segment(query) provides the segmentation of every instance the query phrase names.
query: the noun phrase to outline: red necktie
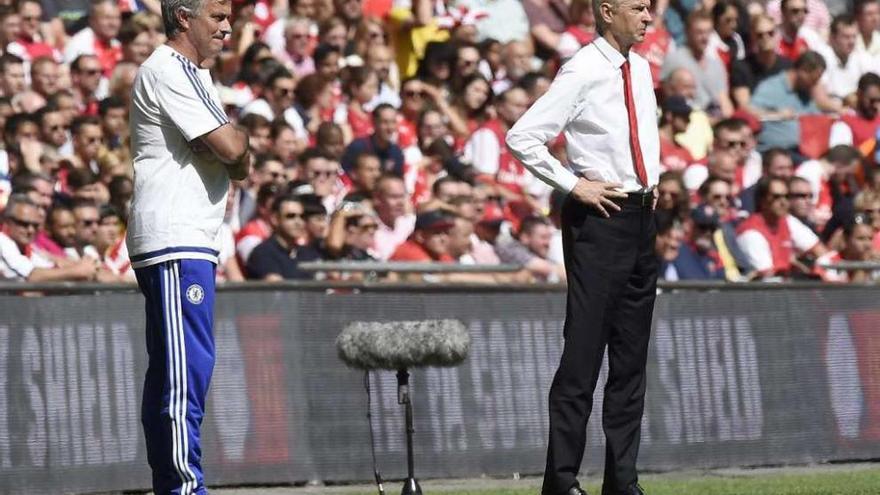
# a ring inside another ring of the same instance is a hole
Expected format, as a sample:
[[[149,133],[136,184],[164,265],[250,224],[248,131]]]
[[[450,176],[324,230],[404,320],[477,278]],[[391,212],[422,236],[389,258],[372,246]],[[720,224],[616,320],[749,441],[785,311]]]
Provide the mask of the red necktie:
[[[627,111],[629,124],[629,138],[634,169],[639,179],[643,186],[647,186],[648,182],[647,175],[644,164],[638,134],[638,125],[631,82],[630,65],[627,59],[625,60],[622,67],[625,103]]]

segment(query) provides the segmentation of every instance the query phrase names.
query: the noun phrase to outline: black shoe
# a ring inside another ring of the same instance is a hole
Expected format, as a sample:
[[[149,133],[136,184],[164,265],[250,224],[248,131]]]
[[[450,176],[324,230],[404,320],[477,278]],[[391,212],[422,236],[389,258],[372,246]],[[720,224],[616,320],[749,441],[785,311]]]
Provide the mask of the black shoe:
[[[588,495],[578,484],[574,484],[565,494],[566,495]]]
[[[628,487],[624,491],[620,492],[620,495],[645,495],[645,493],[638,483],[634,483]]]

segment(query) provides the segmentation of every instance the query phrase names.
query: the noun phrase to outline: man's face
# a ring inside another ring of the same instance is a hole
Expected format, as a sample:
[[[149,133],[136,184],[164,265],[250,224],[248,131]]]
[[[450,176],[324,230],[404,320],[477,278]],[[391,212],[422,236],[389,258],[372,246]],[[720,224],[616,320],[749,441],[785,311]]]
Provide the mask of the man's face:
[[[650,0],[620,0],[615,10],[611,4],[603,2],[600,7],[603,17],[605,14],[605,9],[607,5],[611,10],[611,17],[608,29],[615,37],[619,42],[630,45],[643,41],[645,37],[647,27],[652,23],[652,17],[650,11]]]
[[[101,146],[103,138],[103,132],[100,126],[92,124],[88,124],[82,126],[75,137],[74,142],[76,149],[78,155],[85,160],[92,160],[96,158]]]
[[[533,227],[529,233],[523,233],[520,237],[520,241],[534,254],[542,258],[546,258],[549,252],[553,231],[550,226],[540,224]]]
[[[110,135],[120,136],[125,132],[128,125],[127,113],[125,108],[110,108],[108,110],[103,118],[104,127]]]
[[[293,243],[304,236],[306,232],[305,227],[306,226],[303,206],[299,202],[291,201],[283,201],[272,222],[277,234],[288,243]]]
[[[708,168],[710,175],[716,176],[729,182],[733,183],[736,178],[737,158],[734,154],[724,150],[718,150],[713,152],[710,156]]]
[[[524,90],[517,88],[508,91],[505,97],[499,106],[498,113],[507,125],[512,126],[525,112],[528,107],[528,95]]]
[[[231,2],[227,0],[205,0],[197,16],[189,17],[189,30],[186,34],[196,49],[200,60],[212,59],[219,54],[223,47],[225,37],[232,32],[230,23],[231,9]]]
[[[381,174],[381,168],[379,159],[374,156],[364,155],[357,162],[354,172],[353,180],[358,189],[371,194],[375,187],[377,180]]]
[[[795,70],[794,87],[799,91],[803,93],[808,93],[813,89],[822,77],[822,72],[825,72],[820,68],[810,70],[808,69],[799,69]]]
[[[771,214],[772,218],[779,219],[785,218],[789,211],[788,192],[788,188],[785,182],[781,180],[774,180],[770,183],[767,195],[764,199],[765,203],[761,210]]]
[[[265,184],[274,183],[282,186],[285,182],[285,172],[283,163],[276,160],[268,160],[263,165],[260,171],[256,173],[256,176],[254,182],[257,188],[258,188]]]
[[[679,69],[672,74],[669,86],[669,96],[679,96],[685,99],[686,101],[691,102],[695,99],[697,90],[696,82],[692,74],[685,69]]]
[[[33,66],[32,71],[32,89],[45,97],[56,92],[59,88],[59,69],[56,63],[52,62],[44,61]]]
[[[851,235],[847,240],[847,244],[845,250],[848,256],[857,260],[868,260],[873,250],[873,240],[874,232],[870,225],[864,224],[860,224],[855,226]]]
[[[687,31],[687,39],[688,45],[694,53],[702,55],[705,51],[708,45],[711,34],[713,30],[712,22],[709,20],[700,19],[691,23]]]
[[[450,238],[449,233],[450,227],[445,228],[427,229],[416,232],[416,239],[435,259],[441,256],[449,254],[449,246]]]
[[[456,62],[456,73],[458,77],[466,77],[476,73],[480,59],[479,51],[475,47],[469,46],[465,46],[458,50]]]
[[[800,28],[804,23],[808,11],[806,3],[806,0],[789,0],[787,3],[786,8],[782,13],[782,24],[792,31]]]
[[[858,109],[862,116],[869,120],[873,120],[877,115],[880,110],[880,86],[870,85],[863,91],[858,93]]]
[[[347,244],[357,248],[365,250],[373,246],[375,233],[378,228],[378,224],[374,217],[370,215],[363,215],[359,217],[357,224],[347,228],[348,235],[346,240]]]
[[[97,232],[99,221],[99,215],[97,207],[87,206],[82,206],[74,209],[73,211],[76,222],[76,241],[79,246],[89,245],[94,243]]]
[[[350,25],[360,19],[362,14],[361,4],[360,0],[334,0],[334,4],[337,15],[341,16],[346,22]]]
[[[422,90],[422,83],[415,79],[406,82],[401,89],[401,109],[405,114],[410,116],[417,115],[423,110],[425,103],[424,98],[424,94]]]
[[[271,143],[271,127],[257,127],[249,135],[249,145],[253,151],[258,154],[264,153],[269,150]]]
[[[812,194],[810,184],[802,180],[793,180],[789,186],[789,205],[791,213],[796,217],[802,219],[810,217],[813,209]]]
[[[44,216],[38,207],[26,204],[21,204],[6,212],[4,221],[7,228],[7,232],[11,239],[21,248],[29,245],[32,243],[37,232],[42,227]]]
[[[717,211],[718,211],[720,216],[726,215],[731,205],[732,194],[731,187],[727,182],[721,181],[714,181],[707,190],[706,197],[706,203]]]
[[[748,155],[748,144],[742,131],[739,130],[721,129],[714,143],[717,150],[724,151],[731,154],[740,163],[744,162]]]
[[[104,2],[95,7],[90,24],[98,38],[105,40],[115,39],[118,34],[121,24],[121,14],[118,8],[113,4],[109,2]]]
[[[59,209],[51,212],[50,221],[48,226],[50,237],[62,247],[67,248],[76,246],[76,242],[77,226],[76,219],[70,210],[63,209]]]
[[[19,16],[21,20],[21,34],[29,39],[33,39],[39,32],[39,28],[42,15],[42,9],[40,3],[29,1],[21,4],[19,8]]]
[[[657,187],[658,191],[658,199],[657,208],[665,210],[674,210],[677,206],[679,200],[685,192],[682,190],[681,186],[677,180],[664,180],[659,183]]]
[[[461,256],[471,251],[471,236],[474,231],[474,225],[472,221],[462,218],[456,218],[453,226],[449,231],[449,253],[452,257],[457,259]]]
[[[509,76],[512,79],[518,79],[531,70],[531,65],[532,53],[529,48],[525,43],[518,41],[512,41],[505,47],[503,60]]]
[[[366,65],[371,69],[376,72],[380,80],[387,81],[389,77],[392,61],[392,55],[389,49],[383,46],[373,46],[367,54]]]
[[[331,195],[335,188],[338,175],[339,164],[334,161],[328,160],[324,158],[313,158],[306,163],[306,176],[313,188],[316,195],[323,197]]]
[[[19,93],[24,92],[27,88],[25,76],[25,72],[23,64],[15,63],[10,63],[6,65],[6,70],[1,79],[3,92],[10,97]]]
[[[79,87],[81,91],[88,95],[92,94],[97,90],[102,76],[103,70],[97,58],[92,56],[87,56],[80,59],[79,68],[74,71],[75,78],[75,82]]]
[[[789,178],[793,175],[794,169],[793,161],[790,156],[777,153],[767,166],[766,174],[770,177],[785,179]]]
[[[22,25],[21,19],[17,13],[10,13],[3,18],[2,25],[0,25],[0,34],[2,34],[2,38],[7,42],[11,42],[15,40],[21,35]]]
[[[397,111],[391,108],[387,108],[381,111],[375,123],[375,133],[380,140],[387,142],[393,142],[396,140],[397,128]]]
[[[302,22],[298,22],[285,31],[286,49],[290,54],[298,56],[306,56],[309,43],[309,27],[308,23]]]
[[[319,213],[309,215],[305,220],[306,226],[306,230],[312,239],[323,239],[327,236],[329,229],[329,219],[327,215]]]
[[[754,31],[752,34],[752,45],[754,48],[756,53],[762,53],[775,52],[778,45],[778,31],[773,23],[765,20],[757,23]]]
[[[95,239],[95,247],[101,252],[114,245],[119,239],[121,232],[121,223],[119,217],[113,216],[109,216],[99,221]]]
[[[276,114],[292,106],[294,99],[294,92],[296,85],[294,79],[290,78],[278,78],[273,83],[266,96],[270,105],[276,109]]]
[[[864,5],[860,14],[857,18],[858,29],[862,32],[867,33],[880,29],[880,3],[873,1]]]
[[[831,45],[836,54],[841,57],[847,57],[854,51],[858,32],[857,28],[855,24],[850,25],[840,24],[838,27],[837,33],[831,37]]]
[[[378,213],[388,219],[395,220],[406,213],[406,192],[404,184],[402,180],[392,179],[386,179],[378,184],[375,206]]]

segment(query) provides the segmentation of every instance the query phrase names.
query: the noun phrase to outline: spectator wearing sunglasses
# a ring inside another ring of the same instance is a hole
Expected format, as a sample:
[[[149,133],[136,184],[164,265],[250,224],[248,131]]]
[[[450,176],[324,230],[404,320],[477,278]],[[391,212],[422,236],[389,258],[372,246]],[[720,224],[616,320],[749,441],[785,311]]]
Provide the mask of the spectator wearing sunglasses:
[[[272,236],[254,248],[247,262],[247,275],[249,279],[272,281],[279,281],[287,279],[305,279],[312,278],[310,274],[299,269],[298,264],[304,261],[313,261],[320,258],[319,253],[312,247],[299,244],[306,234],[305,210],[303,203],[298,197],[291,195],[283,195],[275,200],[272,209],[271,225],[273,229]]]
[[[766,177],[777,178],[787,180],[793,175],[794,169],[794,164],[792,159],[786,151],[780,148],[774,148],[767,151],[763,154],[762,165],[762,177]],[[739,199],[742,210],[746,212],[751,213],[756,210],[756,193],[757,185],[754,185],[740,192]]]
[[[98,263],[92,259],[85,259],[57,266],[34,249],[34,240],[37,233],[42,227],[44,216],[37,205],[25,196],[16,194],[11,196],[3,213],[3,222],[0,231],[0,277],[11,280],[33,282],[80,280],[94,280],[98,272]]]

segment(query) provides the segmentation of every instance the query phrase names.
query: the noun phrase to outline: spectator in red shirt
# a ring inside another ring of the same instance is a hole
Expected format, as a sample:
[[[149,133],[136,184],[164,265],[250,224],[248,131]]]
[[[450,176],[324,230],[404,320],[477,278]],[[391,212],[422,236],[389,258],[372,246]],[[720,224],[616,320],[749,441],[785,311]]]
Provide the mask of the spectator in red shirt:
[[[378,93],[379,87],[379,76],[372,70],[364,66],[351,68],[348,73],[348,77],[345,86],[345,93],[349,100],[347,107],[347,121],[352,132],[353,138],[364,138],[373,133],[372,117],[365,107],[369,103],[373,100]]]
[[[256,199],[256,216],[244,225],[235,236],[235,248],[236,254],[242,266],[246,266],[252,250],[272,234],[272,210],[274,201],[281,189],[278,184],[272,182],[262,183],[259,188]]]
[[[7,50],[14,51],[18,48],[22,53],[19,54],[26,60],[31,61],[41,57],[49,57],[56,60],[60,58],[60,54],[50,45],[43,40],[40,32],[40,25],[42,21],[43,11],[41,3],[37,0],[22,0],[18,2],[18,13],[21,20],[21,29],[16,43],[18,47],[7,47]]]
[[[102,71],[98,58],[93,55],[89,55],[85,54],[78,57],[71,63],[70,68],[72,87],[79,113],[89,115],[96,115],[98,110],[98,101],[97,92],[101,83]]]
[[[676,142],[675,136],[686,131],[689,124],[692,109],[685,99],[679,96],[670,96],[664,101],[662,107],[662,114],[659,127],[660,143],[660,156],[661,166],[664,171],[681,171],[695,161],[688,150]]]
[[[829,139],[829,146],[844,144],[859,148],[869,140],[874,139],[880,124],[880,78],[876,73],[870,72],[862,75],[858,82],[856,105],[854,111],[847,111],[841,115],[840,120],[832,126]]]
[[[780,6],[782,17],[780,25],[781,36],[778,44],[777,51],[780,55],[794,61],[807,51],[816,49],[824,44],[818,33],[803,25],[808,11],[806,0],[782,0]]]
[[[782,178],[764,177],[756,184],[757,211],[737,227],[737,243],[745,254],[750,264],[761,277],[789,277],[795,273],[808,274],[811,270],[803,265],[797,258],[803,255],[822,256],[827,251],[817,236],[806,226],[790,214],[787,182]]]
[[[447,214],[439,210],[432,210],[421,213],[417,216],[413,235],[397,248],[388,261],[415,262],[454,262],[453,258],[449,254],[449,231],[454,225],[453,219]]]

